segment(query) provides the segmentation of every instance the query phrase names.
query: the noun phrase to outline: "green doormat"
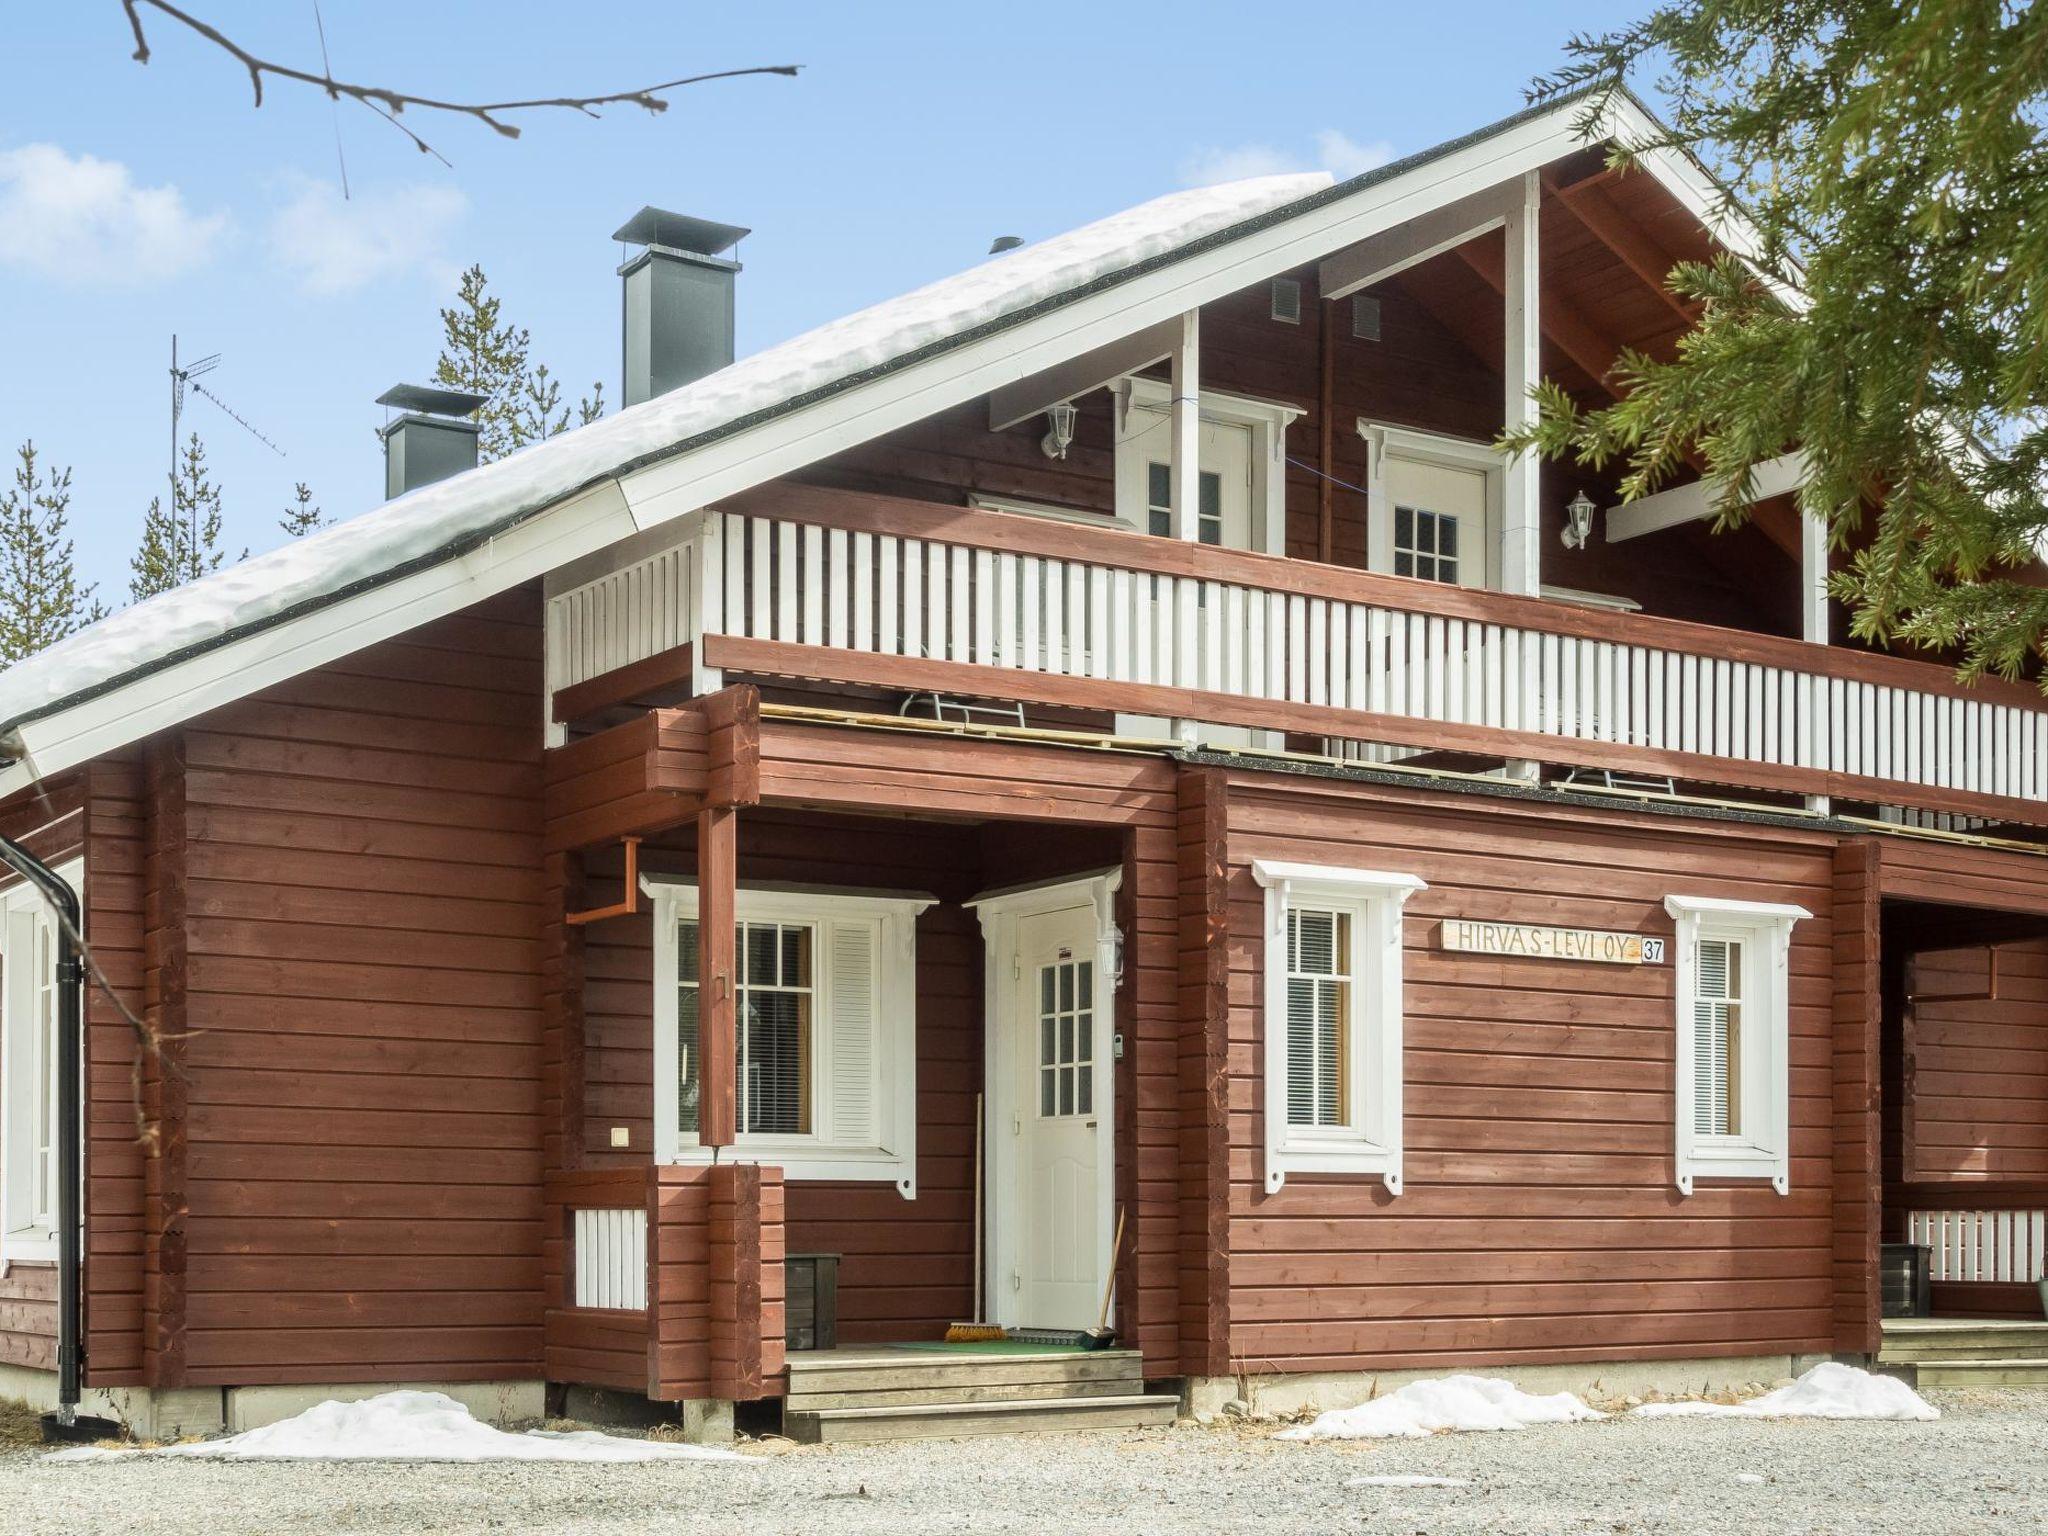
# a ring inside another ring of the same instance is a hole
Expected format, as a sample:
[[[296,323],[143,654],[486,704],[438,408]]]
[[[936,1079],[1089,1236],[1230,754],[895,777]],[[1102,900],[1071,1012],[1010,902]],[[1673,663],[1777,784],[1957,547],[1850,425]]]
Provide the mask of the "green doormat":
[[[1080,1354],[1086,1352],[1075,1347],[1040,1344],[1026,1341],[1004,1339],[962,1343],[928,1342],[914,1342],[888,1346],[907,1350],[962,1354],[1008,1355],[1024,1354],[1071,1353]]]

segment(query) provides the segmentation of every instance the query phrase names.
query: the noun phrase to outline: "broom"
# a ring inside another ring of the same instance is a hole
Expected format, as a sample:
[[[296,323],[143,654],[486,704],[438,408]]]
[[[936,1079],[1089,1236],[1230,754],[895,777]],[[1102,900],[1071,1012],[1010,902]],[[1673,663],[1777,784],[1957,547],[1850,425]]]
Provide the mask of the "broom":
[[[983,1096],[977,1093],[975,1110],[974,1213],[973,1310],[977,1319],[983,1318],[983,1179],[984,1127]],[[1008,1335],[1003,1327],[984,1321],[953,1323],[944,1335],[946,1343],[972,1343],[1004,1340]]]

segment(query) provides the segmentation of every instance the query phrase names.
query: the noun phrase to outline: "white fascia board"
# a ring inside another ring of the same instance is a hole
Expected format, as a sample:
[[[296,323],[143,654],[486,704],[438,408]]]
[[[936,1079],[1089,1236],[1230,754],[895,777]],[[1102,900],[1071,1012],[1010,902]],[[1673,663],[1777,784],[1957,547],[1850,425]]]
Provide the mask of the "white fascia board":
[[[730,436],[629,473],[535,514],[476,552],[340,601],[160,670],[20,728],[25,756],[0,774],[0,796],[209,709],[588,556],[635,534],[954,406],[1024,380],[1116,339],[1164,323],[1273,275],[1305,265],[1475,192],[1499,185],[1583,147],[1567,104],[1322,204],[943,353]]]
[[[19,728],[24,756],[0,774],[0,797],[107,752],[543,575],[581,553],[632,535],[631,515],[615,481],[608,481],[572,497],[460,556],[324,606],[138,678],[71,708],[29,721]]]
[[[1694,481],[1608,508],[1605,519],[1605,541],[1618,542],[1715,516],[1720,509],[1706,481]],[[1756,500],[1765,500],[1800,488],[1810,476],[1810,466],[1803,452],[1793,452],[1758,465],[1754,475]]]

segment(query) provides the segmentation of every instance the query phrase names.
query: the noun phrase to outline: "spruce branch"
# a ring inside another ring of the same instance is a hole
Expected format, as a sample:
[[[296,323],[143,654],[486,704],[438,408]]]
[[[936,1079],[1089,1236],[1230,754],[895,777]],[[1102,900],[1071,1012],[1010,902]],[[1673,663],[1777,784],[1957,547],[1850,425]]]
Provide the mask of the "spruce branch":
[[[668,109],[664,94],[693,85],[754,75],[796,76],[801,65],[761,66],[710,72],[616,92],[585,96],[558,96],[476,103],[459,102],[400,91],[389,87],[340,81],[325,69],[314,72],[262,58],[231,39],[213,25],[164,0],[120,0],[136,44],[131,57],[145,66],[153,56],[141,13],[143,6],[182,26],[229,55],[247,71],[256,107],[264,105],[265,76],[315,87],[332,100],[347,98],[376,113],[409,139],[416,149],[448,164],[438,151],[400,118],[408,108],[470,117],[508,139],[517,139],[522,131],[506,115],[541,109],[565,110],[596,118],[604,106],[631,105],[656,115]]]

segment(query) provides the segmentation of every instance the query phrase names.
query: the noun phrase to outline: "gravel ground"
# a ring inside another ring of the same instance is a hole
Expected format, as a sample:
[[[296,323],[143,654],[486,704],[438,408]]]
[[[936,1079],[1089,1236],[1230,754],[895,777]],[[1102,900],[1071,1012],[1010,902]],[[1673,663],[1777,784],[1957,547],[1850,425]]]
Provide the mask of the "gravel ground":
[[[2048,1393],[1929,1394],[1945,1415],[1938,1423],[1616,1421],[1404,1442],[1289,1444],[1270,1440],[1270,1427],[1232,1426],[845,1447],[748,1446],[748,1463],[457,1466],[147,1461],[47,1465],[32,1450],[0,1452],[0,1507],[29,1515],[35,1529],[83,1533],[147,1531],[157,1536],[318,1531],[329,1533],[736,1533],[1096,1533],[1382,1532],[1423,1533],[1821,1533],[2039,1531],[2048,1521]],[[1410,1474],[1467,1479],[1463,1488],[1347,1487],[1351,1478]]]

